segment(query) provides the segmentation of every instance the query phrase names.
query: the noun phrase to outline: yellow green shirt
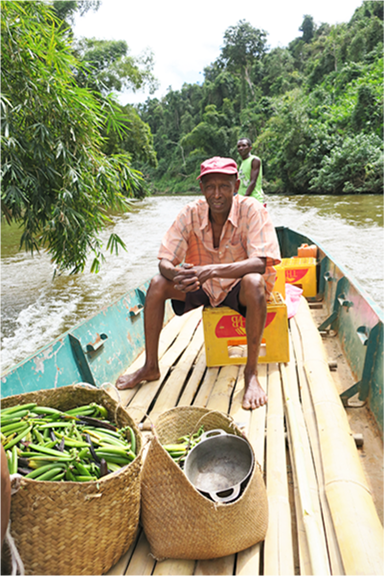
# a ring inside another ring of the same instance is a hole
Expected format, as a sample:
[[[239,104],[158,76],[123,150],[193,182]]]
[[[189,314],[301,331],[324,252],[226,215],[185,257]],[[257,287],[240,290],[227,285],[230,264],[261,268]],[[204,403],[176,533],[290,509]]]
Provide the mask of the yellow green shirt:
[[[245,196],[247,190],[251,180],[252,160],[257,157],[251,154],[249,157],[242,161],[239,167],[239,171],[240,185],[238,192],[240,195]],[[250,196],[256,198],[259,202],[264,203],[264,196],[262,188],[262,165],[260,159],[260,168],[258,177],[256,183],[255,187]]]

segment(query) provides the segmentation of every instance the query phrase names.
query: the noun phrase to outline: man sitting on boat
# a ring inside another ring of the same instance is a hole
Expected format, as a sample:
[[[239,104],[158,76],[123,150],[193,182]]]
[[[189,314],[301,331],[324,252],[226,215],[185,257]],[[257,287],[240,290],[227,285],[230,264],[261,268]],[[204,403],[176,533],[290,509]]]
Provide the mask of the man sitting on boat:
[[[147,293],[144,314],[144,324],[146,347],[146,358],[144,366],[132,374],[119,376],[116,385],[119,389],[133,388],[141,382],[157,380],[160,376],[158,357],[158,344],[164,318],[165,300],[171,299],[175,314],[181,315],[202,305],[219,306],[228,306],[246,318],[247,358],[244,373],[245,389],[242,404],[245,409],[254,409],[267,403],[267,397],[259,382],[257,374],[257,364],[266,316],[267,299],[273,288],[276,274],[273,265],[280,263],[280,252],[276,233],[267,211],[257,200],[236,194],[240,183],[236,162],[230,158],[214,157],[202,163],[199,177],[201,190],[204,197],[186,205],[181,211],[163,239],[158,256],[160,273],[152,279]]]

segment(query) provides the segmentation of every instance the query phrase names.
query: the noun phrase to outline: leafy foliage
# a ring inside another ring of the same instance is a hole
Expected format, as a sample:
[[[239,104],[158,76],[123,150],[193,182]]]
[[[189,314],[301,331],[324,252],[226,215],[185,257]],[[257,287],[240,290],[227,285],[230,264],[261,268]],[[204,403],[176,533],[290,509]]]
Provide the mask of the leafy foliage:
[[[129,208],[129,199],[140,185],[141,175],[131,167],[129,154],[120,153],[109,156],[102,152],[104,141],[102,134],[108,127],[123,135],[126,131],[121,121],[121,111],[112,98],[79,86],[76,81],[76,73],[84,69],[73,55],[69,33],[47,4],[39,2],[5,2],[2,7],[2,84],[1,107],[2,133],[2,209],[8,222],[18,221],[23,229],[21,245],[32,253],[46,247],[57,267],[77,272],[84,269],[89,251],[94,253],[92,269],[97,272],[103,256],[98,233],[111,222],[106,210],[125,210]],[[109,243],[110,250],[115,250],[123,242],[116,236],[111,236]]]
[[[382,181],[381,176],[384,158],[380,149],[381,145],[381,139],[375,135],[358,134],[354,137],[348,137],[342,141],[341,145],[332,149],[329,156],[325,156],[321,163],[321,168],[310,182],[310,188],[315,191],[320,189],[328,193],[356,193],[369,191],[373,193],[382,193]]]
[[[147,50],[140,56],[135,58],[128,54],[128,44],[124,41],[111,41],[85,38],[76,42],[75,53],[84,65],[78,73],[77,81],[79,85],[98,90],[106,94],[112,90],[119,92],[124,89],[129,89],[135,92],[145,86],[149,87],[151,94],[157,89],[158,83],[152,74],[153,62],[153,53]]]

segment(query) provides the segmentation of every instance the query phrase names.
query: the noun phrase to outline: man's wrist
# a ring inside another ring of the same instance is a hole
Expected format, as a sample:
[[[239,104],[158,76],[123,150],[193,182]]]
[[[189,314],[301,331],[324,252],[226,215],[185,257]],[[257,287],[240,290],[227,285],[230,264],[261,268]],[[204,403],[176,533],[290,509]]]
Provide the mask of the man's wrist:
[[[210,278],[216,278],[220,276],[219,272],[220,266],[221,265],[212,265],[211,270]]]

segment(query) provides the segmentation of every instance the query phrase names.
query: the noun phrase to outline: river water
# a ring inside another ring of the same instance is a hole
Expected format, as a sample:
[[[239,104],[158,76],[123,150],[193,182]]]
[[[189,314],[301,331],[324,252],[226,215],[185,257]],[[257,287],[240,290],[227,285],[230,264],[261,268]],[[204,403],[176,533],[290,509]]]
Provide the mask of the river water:
[[[108,255],[98,274],[91,274],[88,267],[84,273],[76,276],[62,275],[53,279],[54,268],[47,254],[32,257],[27,253],[18,251],[20,232],[15,226],[2,225],[1,282],[1,372],[26,358],[70,328],[147,280],[157,272],[157,251],[163,235],[179,211],[194,196],[156,196],[135,202],[132,212],[114,217],[114,224],[102,235],[106,240],[112,230],[121,236],[127,246],[127,252],[121,250],[118,256]],[[378,195],[360,195],[326,196],[321,195],[279,196],[268,197],[268,208],[275,226],[287,226],[306,234],[318,241],[330,252],[331,256],[344,266],[382,309],[384,305],[383,234],[383,198]]]

